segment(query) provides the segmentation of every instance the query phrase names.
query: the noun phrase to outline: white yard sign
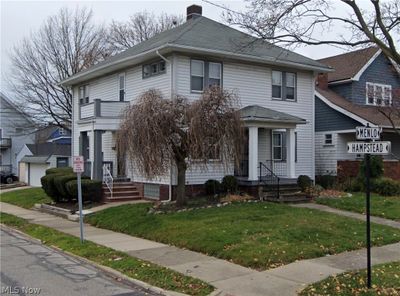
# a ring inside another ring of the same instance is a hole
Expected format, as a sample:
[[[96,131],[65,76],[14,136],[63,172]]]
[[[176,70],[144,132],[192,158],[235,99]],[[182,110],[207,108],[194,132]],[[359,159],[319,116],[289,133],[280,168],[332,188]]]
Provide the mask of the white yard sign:
[[[366,139],[375,140],[379,140],[382,132],[382,128],[380,127],[369,127],[359,126],[361,127],[356,127],[356,139],[359,140],[368,140]]]
[[[84,171],[84,160],[83,156],[73,156],[73,172],[78,173],[83,173]]]
[[[347,147],[348,153],[355,154],[377,154],[382,155],[389,154],[391,150],[391,142],[387,141],[377,141],[375,142],[348,142]]]

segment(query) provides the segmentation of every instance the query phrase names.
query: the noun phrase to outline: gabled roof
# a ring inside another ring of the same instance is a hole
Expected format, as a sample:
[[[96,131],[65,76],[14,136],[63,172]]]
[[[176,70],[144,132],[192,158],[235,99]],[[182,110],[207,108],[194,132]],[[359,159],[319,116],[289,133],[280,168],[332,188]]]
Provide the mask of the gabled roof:
[[[277,111],[267,108],[256,105],[250,105],[252,106],[247,106],[241,109],[240,110],[240,115],[243,120],[253,120],[271,122],[281,122],[288,123],[305,124],[306,120],[286,113]]]
[[[322,63],[335,69],[335,71],[328,74],[328,82],[335,82],[343,80],[358,80],[360,75],[365,69],[381,52],[378,47],[370,47],[363,49],[354,51],[318,60],[318,62]]]
[[[33,156],[46,156],[48,157],[52,155],[57,155],[70,156],[71,154],[71,145],[66,144],[46,143],[41,143],[39,144],[26,144],[26,145],[31,152],[32,152]]]
[[[316,87],[316,96],[326,103],[332,108],[353,119],[360,122],[362,124],[370,123],[372,125],[380,126],[390,128],[392,128],[392,124],[379,110],[385,111],[385,113],[390,111],[390,107],[382,107],[363,105],[358,105],[351,102],[347,100],[338,94],[330,90],[327,90]],[[400,118],[396,118],[394,122],[397,128],[400,128]]]
[[[152,57],[158,57],[156,51],[165,54],[173,51],[188,52],[195,52],[204,54],[221,55],[227,58],[231,58],[295,67],[323,72],[330,71],[328,67],[316,61],[298,54],[279,47],[257,38],[202,16],[188,20],[181,25],[161,33],[128,49],[121,53],[111,57],[61,82],[64,85],[73,85],[85,79],[90,79],[95,77],[94,72],[100,73],[100,76],[106,74],[106,69],[110,72],[143,61],[144,56]]]

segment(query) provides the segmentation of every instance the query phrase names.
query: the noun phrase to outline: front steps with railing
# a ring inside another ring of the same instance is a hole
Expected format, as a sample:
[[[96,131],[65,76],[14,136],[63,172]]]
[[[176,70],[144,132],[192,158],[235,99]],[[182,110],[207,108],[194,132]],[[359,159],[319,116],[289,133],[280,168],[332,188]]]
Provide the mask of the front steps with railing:
[[[118,201],[137,200],[142,199],[140,192],[133,182],[132,181],[131,183],[129,179],[122,179],[118,180],[114,180],[112,187],[112,195],[110,191],[110,189],[106,186],[108,185],[103,184],[103,193],[104,201],[107,202]]]

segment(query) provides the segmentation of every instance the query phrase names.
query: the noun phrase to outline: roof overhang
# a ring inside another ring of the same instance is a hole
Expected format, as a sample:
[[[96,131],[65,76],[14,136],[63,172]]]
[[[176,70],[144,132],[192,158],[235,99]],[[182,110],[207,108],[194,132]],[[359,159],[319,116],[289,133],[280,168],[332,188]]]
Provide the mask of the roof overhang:
[[[248,62],[288,67],[320,73],[330,72],[334,71],[332,68],[292,62],[282,59],[262,57],[225,51],[174,44],[168,43],[162,46],[148,50],[144,52],[111,62],[107,63],[98,67],[90,68],[74,75],[60,82],[59,84],[65,86],[72,86],[80,83],[86,81],[136,65],[140,64],[150,59],[174,52],[179,52],[203,55],[212,55],[224,59],[228,58]]]
[[[20,161],[22,162],[34,164],[48,164],[49,162],[48,160],[50,156],[24,156]]]

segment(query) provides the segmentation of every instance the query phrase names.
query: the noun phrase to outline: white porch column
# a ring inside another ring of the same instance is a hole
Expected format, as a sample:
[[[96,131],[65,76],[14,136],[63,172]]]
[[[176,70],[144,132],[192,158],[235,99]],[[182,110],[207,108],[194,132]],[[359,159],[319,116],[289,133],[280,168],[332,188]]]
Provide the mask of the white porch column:
[[[248,179],[251,180],[258,180],[258,131],[258,127],[249,127],[249,170]]]
[[[287,164],[287,177],[290,178],[295,178],[295,130],[293,129],[286,129],[286,134]]]

